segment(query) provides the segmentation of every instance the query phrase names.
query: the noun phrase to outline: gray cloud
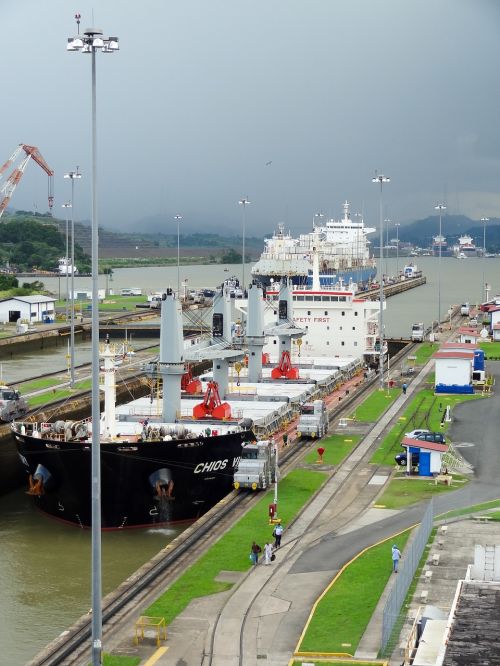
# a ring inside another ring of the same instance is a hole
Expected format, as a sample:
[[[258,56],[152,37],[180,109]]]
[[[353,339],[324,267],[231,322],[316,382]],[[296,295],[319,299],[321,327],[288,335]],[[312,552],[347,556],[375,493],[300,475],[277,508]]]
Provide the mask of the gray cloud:
[[[255,0],[251,3],[197,0],[183,2],[110,0],[95,9],[95,24],[121,39],[120,53],[98,56],[99,209],[101,225],[128,230],[142,228],[141,221],[158,216],[158,229],[174,231],[176,212],[199,229],[209,226],[238,229],[242,221],[237,199],[247,195],[252,202],[247,212],[247,223],[253,234],[266,233],[282,220],[295,230],[306,228],[316,210],[339,216],[345,197],[375,226],[378,219],[378,192],[370,180],[376,168],[392,177],[384,197],[390,218],[404,220],[430,215],[437,200],[447,197],[450,213],[464,199],[469,210],[484,210],[483,198],[498,206],[500,135],[498,131],[499,91],[495,66],[500,54],[498,34],[500,7],[497,2],[388,0],[381,3],[320,0]],[[77,217],[90,217],[90,60],[86,55],[65,52],[65,38],[75,33],[74,12],[64,0],[11,2],[1,6],[3,61],[3,131],[0,136],[0,163],[20,141],[36,145],[56,172],[56,214],[70,193],[62,174],[79,164],[86,177],[78,186]],[[46,180],[36,165],[30,165],[11,203],[18,208],[46,209]],[[83,28],[92,23],[92,2],[79,2]]]

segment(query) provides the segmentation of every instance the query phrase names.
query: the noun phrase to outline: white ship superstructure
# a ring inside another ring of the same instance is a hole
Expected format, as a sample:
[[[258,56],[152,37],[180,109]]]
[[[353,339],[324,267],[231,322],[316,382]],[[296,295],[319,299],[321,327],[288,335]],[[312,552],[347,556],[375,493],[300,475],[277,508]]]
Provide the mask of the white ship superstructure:
[[[311,282],[313,254],[317,252],[319,264],[320,283],[333,285],[340,279],[347,281],[352,280],[357,283],[367,283],[376,275],[376,266],[370,255],[367,235],[376,229],[366,227],[361,217],[356,220],[351,219],[350,204],[346,201],[343,205],[343,218],[339,220],[330,219],[326,223],[314,226],[312,231],[293,238],[290,233],[286,233],[283,224],[278,225],[278,231],[269,239],[265,239],[265,248],[259,260],[252,268],[252,275],[265,285],[269,285],[283,277],[289,277],[294,284],[306,284]]]
[[[380,302],[358,298],[353,287],[343,288],[340,284],[337,289],[323,288],[309,288],[297,286],[292,291],[294,323],[307,331],[299,344],[293,344],[293,357],[297,358],[298,354],[317,357],[350,357],[357,358],[378,356],[378,324],[380,308]],[[277,338],[272,338],[267,343],[263,351],[270,354],[271,361],[277,360],[278,354]],[[266,296],[270,305],[278,305],[278,290],[268,290]],[[265,312],[270,312],[269,321],[274,317],[271,306]]]
[[[454,246],[453,251],[454,251],[454,255],[458,258],[476,257],[478,254],[473,238],[469,234],[465,234],[460,236],[458,240],[458,244]]]
[[[60,275],[78,275],[78,270],[75,266],[74,268],[70,258],[65,257],[58,259],[58,271]]]

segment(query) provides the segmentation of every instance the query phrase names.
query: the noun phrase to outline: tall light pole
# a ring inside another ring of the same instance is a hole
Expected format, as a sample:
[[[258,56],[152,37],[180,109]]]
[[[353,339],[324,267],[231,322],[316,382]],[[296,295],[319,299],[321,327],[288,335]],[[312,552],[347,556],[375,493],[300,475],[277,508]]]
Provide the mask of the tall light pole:
[[[243,294],[244,296],[246,291],[245,278],[245,249],[246,227],[246,206],[252,203],[246,198],[242,198],[239,203],[243,208],[243,213],[242,218],[243,222],[242,227],[242,288]]]
[[[396,233],[396,240],[397,244],[396,255],[396,278],[399,278],[399,231],[400,223],[395,223]]]
[[[439,212],[439,239],[438,272],[438,321],[437,325],[439,330],[441,319],[441,269],[442,247],[442,216],[443,212],[448,208],[443,204],[439,204],[434,207]]]
[[[180,222],[182,219],[182,215],[176,214],[178,215],[173,216],[177,223],[177,297],[180,301]]]
[[[71,316],[70,325],[70,388],[74,388],[75,384],[75,323],[74,318],[75,314],[74,307],[74,286],[75,264],[75,242],[74,223],[75,217],[74,213],[75,209],[74,202],[74,181],[82,179],[82,175],[79,171],[78,165],[75,171],[71,171],[64,175],[64,179],[71,179],[71,206],[72,210],[71,221],[71,292],[70,299],[71,307],[70,312]]]
[[[483,224],[483,261],[484,259],[486,254],[486,247],[485,243],[486,231],[486,224],[489,220],[489,218],[485,217],[481,217],[481,221]],[[483,303],[484,303],[486,299],[485,290],[486,292],[485,282],[485,278],[484,261],[483,262],[483,273],[482,277],[483,287]]]
[[[100,666],[102,662],[102,586],[101,563],[101,486],[100,441],[99,351],[98,274],[98,221],[97,198],[97,158],[96,53],[100,50],[104,53],[111,53],[119,49],[118,37],[103,37],[102,30],[95,28],[87,28],[81,36],[79,32],[80,14],[75,14],[78,30],[77,36],[68,38],[67,50],[91,53],[91,78],[92,176],[91,181],[92,203],[91,228],[92,232],[92,321],[91,325],[92,339],[92,425],[91,470],[92,512],[92,627],[91,650],[92,666]]]
[[[380,389],[383,390],[384,386],[384,340],[383,317],[384,291],[384,283],[383,276],[380,276],[380,293],[379,297],[380,301],[379,318],[379,338],[380,342],[379,361]],[[386,177],[381,174],[377,174],[371,181],[380,185],[379,210],[380,244],[380,267],[382,271],[383,253],[383,230],[384,225],[383,218],[383,185],[390,182],[390,178]]]
[[[384,218],[384,222],[386,230],[386,244],[387,250],[385,260],[385,272],[387,278],[388,276],[388,265],[389,243],[389,230],[392,220],[388,218]]]
[[[69,222],[68,209],[73,207],[71,201],[62,204],[62,206],[65,210],[66,224],[66,245],[65,256],[66,278],[66,323],[69,318],[69,275],[68,271],[69,255]]]
[[[323,213],[319,212],[318,212],[313,215],[312,226],[312,230],[314,231],[316,224],[317,221],[325,216]]]

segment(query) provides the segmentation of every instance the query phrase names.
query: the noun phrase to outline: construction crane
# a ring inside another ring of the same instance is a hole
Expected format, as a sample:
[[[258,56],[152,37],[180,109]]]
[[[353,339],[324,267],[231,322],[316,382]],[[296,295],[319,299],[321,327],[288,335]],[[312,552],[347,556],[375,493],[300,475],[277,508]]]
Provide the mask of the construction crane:
[[[24,144],[19,144],[10,157],[0,168],[0,177],[2,177],[9,167],[16,162],[20,154],[24,151],[25,156],[9,176],[0,190],[0,218],[8,205],[15,190],[23,175],[29,161],[32,159],[48,174],[48,201],[49,211],[51,211],[53,206],[53,177],[54,171],[48,166],[37,147]]]

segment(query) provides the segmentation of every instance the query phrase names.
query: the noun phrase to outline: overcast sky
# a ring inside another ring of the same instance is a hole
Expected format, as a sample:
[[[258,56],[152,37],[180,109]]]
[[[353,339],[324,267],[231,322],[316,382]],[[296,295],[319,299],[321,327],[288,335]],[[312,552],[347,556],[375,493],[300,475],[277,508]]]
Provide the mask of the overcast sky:
[[[99,224],[112,229],[176,232],[175,213],[182,214],[185,227],[241,231],[242,213],[238,200],[246,196],[252,202],[246,211],[247,231],[258,236],[270,231],[282,220],[294,231],[307,230],[316,211],[338,217],[346,197],[371,227],[378,224],[378,187],[370,182],[376,170],[392,178],[384,190],[384,216],[402,222],[434,214],[434,205],[444,199],[450,211],[475,217],[500,215],[500,2],[493,0],[180,0],[107,0],[103,2],[56,0],[1,0],[2,52],[2,130],[0,134],[0,163],[4,163],[18,143],[36,144],[55,174],[55,214],[63,217],[61,204],[71,195],[63,174],[79,165],[85,179],[76,185],[76,218],[90,218],[90,56],[65,51],[67,37],[76,34],[75,11],[82,13],[82,29],[93,24],[121,40],[119,53],[97,55]],[[13,207],[46,211],[46,176],[33,162],[13,196]]]

